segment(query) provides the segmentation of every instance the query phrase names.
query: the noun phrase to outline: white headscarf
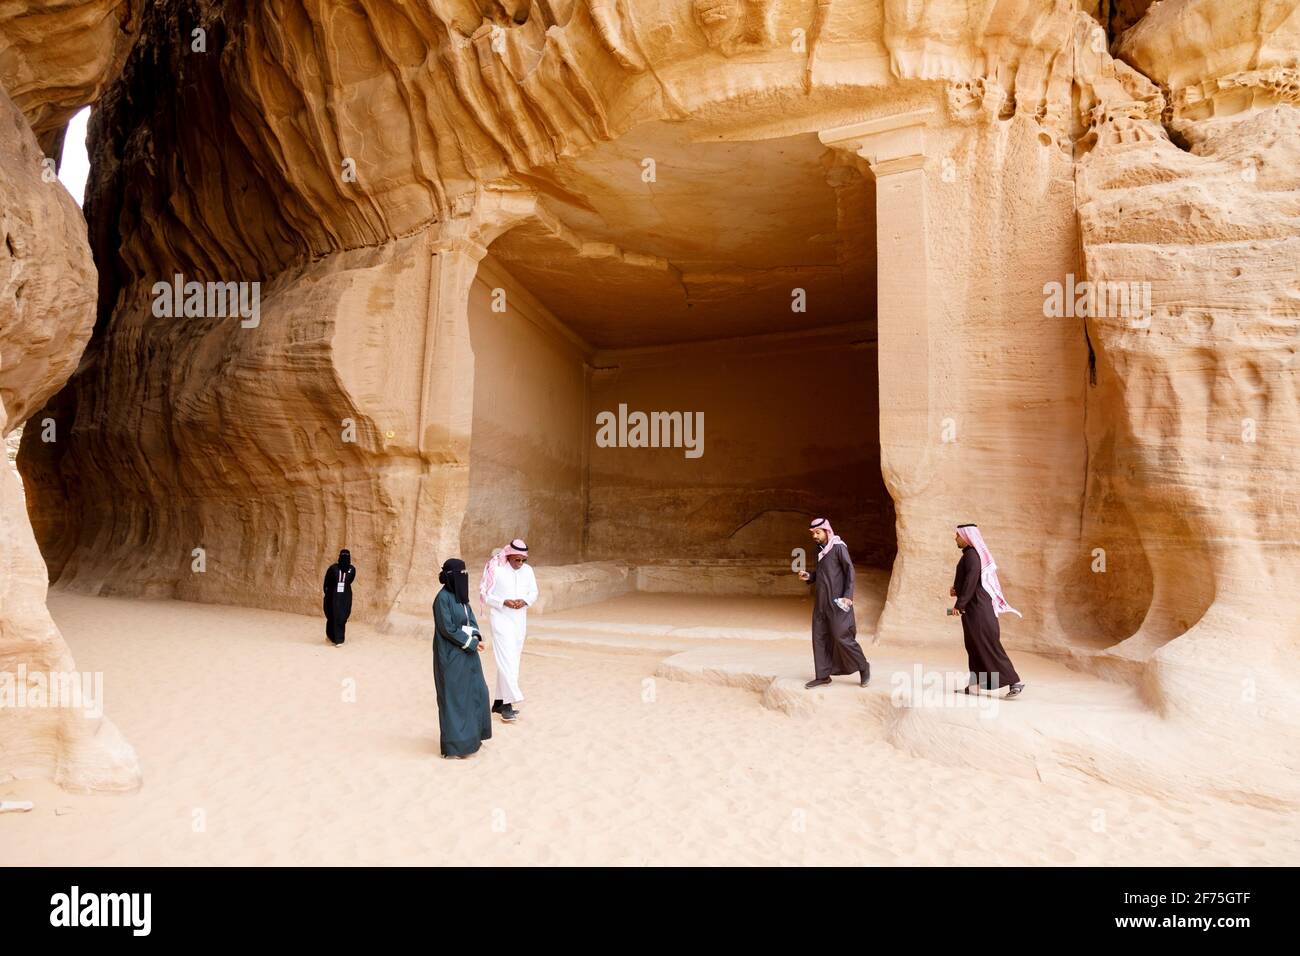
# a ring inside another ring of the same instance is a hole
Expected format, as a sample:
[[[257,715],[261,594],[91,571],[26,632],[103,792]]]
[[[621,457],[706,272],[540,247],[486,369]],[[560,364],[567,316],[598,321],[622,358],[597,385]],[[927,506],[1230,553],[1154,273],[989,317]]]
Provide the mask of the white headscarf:
[[[981,564],[981,583],[984,589],[991,597],[995,616],[1008,612],[1024,617],[1021,613],[1009,605],[1004,596],[997,574],[997,566],[977,526],[972,524],[957,527],[957,533],[977,551]]]

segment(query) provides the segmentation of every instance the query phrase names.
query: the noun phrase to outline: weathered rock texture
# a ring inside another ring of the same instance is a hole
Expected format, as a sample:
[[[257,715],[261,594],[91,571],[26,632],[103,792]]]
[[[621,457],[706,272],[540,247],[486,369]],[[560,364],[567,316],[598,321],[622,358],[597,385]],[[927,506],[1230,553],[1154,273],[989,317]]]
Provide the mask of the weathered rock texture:
[[[475,562],[508,536],[525,535],[541,563],[744,560],[770,573],[806,542],[806,517],[829,512],[862,559],[893,569],[878,639],[935,640],[952,573],[951,526],[978,520],[999,558],[1004,586],[1026,617],[1007,628],[1009,643],[1061,654],[1142,687],[1167,717],[1196,707],[1265,729],[1292,720],[1296,634],[1289,596],[1300,524],[1294,499],[1296,238],[1296,1],[915,0],[449,3],[163,0],[142,13],[140,42],[95,112],[87,208],[100,275],[99,325],[76,377],[45,409],[71,440],[23,445],[33,524],[59,587],[315,610],[321,568],[345,544],[367,574],[354,612],[395,626],[426,619],[440,561],[455,553]],[[595,416],[618,410],[705,412],[704,449],[600,447]],[[260,325],[211,314],[158,318],[154,287],[177,276],[202,282],[260,282]],[[1087,280],[1150,284],[1151,315],[1047,314],[1048,287]]]
[[[1086,349],[1081,327],[1041,322],[1040,277],[1064,273],[1077,256],[1070,149],[1074,12],[1069,5],[1006,4],[974,35],[952,5],[854,4],[812,11],[779,5],[570,4],[482,15],[475,9],[340,4],[319,21],[298,4],[176,3],[150,7],[139,48],[97,111],[92,134],[97,173],[86,203],[101,264],[101,327],[75,383],[48,410],[72,430],[71,443],[30,446],[23,465],[40,501],[32,516],[59,586],[313,609],[321,559],[346,541],[371,570],[359,613],[425,616],[438,560],[456,551],[476,560],[509,534],[525,534],[543,559],[746,559],[771,567],[788,562],[812,512],[833,513],[863,560],[898,564],[888,632],[928,628],[949,565],[946,526],[973,511],[978,482],[1021,489],[984,505],[1029,608],[1039,608],[1077,533],[1084,467],[1081,427]],[[154,283],[181,273],[186,279],[263,282],[259,328],[226,318],[156,319],[149,310]],[[705,413],[704,454],[596,446],[595,415],[618,409]],[[1001,462],[973,485],[958,470],[989,452]],[[1008,400],[1017,408],[1013,438],[1035,461],[1002,443]],[[953,377],[964,349],[992,374]],[[205,29],[206,53],[191,48],[194,29]],[[1033,534],[1053,529],[1049,553]],[[956,441],[938,443],[949,419]]]
[[[93,327],[96,280],[84,220],[73,199],[57,180],[35,133],[52,133],[109,78],[112,44],[85,33],[85,22],[103,20],[105,4],[62,4],[15,12],[11,3],[0,8],[0,432],[7,436],[62,385],[75,368]],[[0,695],[0,780],[47,775],[70,789],[131,789],[140,783],[136,755],[111,722],[99,716],[103,701],[63,699],[64,706],[53,706],[52,675],[76,673],[72,655],[46,609],[47,571],[27,519],[19,478],[7,459],[0,468]]]
[[[46,0],[39,2],[12,0],[0,5],[0,71],[8,95],[25,116],[46,156],[58,158],[67,121],[82,108],[98,99],[104,88],[116,77],[133,45],[144,0]]]
[[[1111,589],[1108,597],[1134,625],[1106,655],[1117,668],[1134,661],[1143,667],[1144,690],[1161,711],[1204,724],[1206,730],[1235,741],[1243,721],[1281,731],[1277,762],[1300,769],[1294,730],[1300,717],[1297,614],[1291,598],[1300,582],[1300,404],[1297,400],[1300,303],[1300,4],[1183,2],[1159,4],[1123,38],[1119,53],[1167,92],[1166,129],[1152,117],[1110,118],[1098,131],[1097,144],[1080,163],[1078,178],[1083,249],[1089,276],[1116,282],[1149,282],[1153,307],[1148,323],[1107,316],[1090,317],[1087,328],[1097,356],[1097,387],[1089,404],[1089,490],[1102,507],[1084,511],[1089,520],[1108,507],[1125,509],[1144,569]]]

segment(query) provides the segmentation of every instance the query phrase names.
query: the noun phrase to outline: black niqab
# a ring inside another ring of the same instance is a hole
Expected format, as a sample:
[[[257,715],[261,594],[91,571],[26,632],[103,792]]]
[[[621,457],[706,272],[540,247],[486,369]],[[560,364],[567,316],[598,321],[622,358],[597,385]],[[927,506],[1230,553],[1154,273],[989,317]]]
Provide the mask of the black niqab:
[[[464,605],[469,604],[469,585],[467,568],[463,560],[456,558],[451,558],[444,561],[438,580],[452,592],[457,603]]]

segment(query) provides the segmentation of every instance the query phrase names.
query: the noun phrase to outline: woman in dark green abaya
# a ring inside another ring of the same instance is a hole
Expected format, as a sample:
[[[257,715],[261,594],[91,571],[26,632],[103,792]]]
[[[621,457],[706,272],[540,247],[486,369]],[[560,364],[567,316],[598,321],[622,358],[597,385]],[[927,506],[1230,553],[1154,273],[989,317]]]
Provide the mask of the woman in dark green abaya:
[[[491,716],[489,696],[479,657],[484,646],[473,611],[469,605],[468,573],[464,561],[452,558],[445,561],[438,579],[443,585],[433,604],[436,633],[433,644],[433,665],[440,732],[440,752],[445,757],[465,758],[478,751],[482,741],[491,738]]]

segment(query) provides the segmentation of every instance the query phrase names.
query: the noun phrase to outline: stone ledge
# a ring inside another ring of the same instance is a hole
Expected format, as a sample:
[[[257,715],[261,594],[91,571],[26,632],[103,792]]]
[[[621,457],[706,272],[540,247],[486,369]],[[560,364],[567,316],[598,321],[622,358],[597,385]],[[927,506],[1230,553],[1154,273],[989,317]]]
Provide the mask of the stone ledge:
[[[1245,747],[1226,753],[1179,723],[1163,719],[1143,705],[1136,690],[1068,669],[1059,663],[1031,655],[1017,655],[1018,666],[1028,683],[1025,697],[1010,702],[988,694],[968,700],[947,688],[927,687],[930,674],[961,674],[960,649],[917,648],[919,655],[910,659],[871,653],[873,684],[863,690],[853,677],[834,678],[833,684],[810,691],[802,686],[811,676],[811,655],[790,648],[701,647],[666,658],[655,675],[671,680],[747,688],[761,694],[763,705],[796,717],[860,722],[865,739],[883,740],[915,756],[976,771],[992,771],[1049,782],[1054,778],[1095,779],[1137,793],[1170,799],[1193,789],[1220,799],[1274,810],[1300,807],[1300,779],[1268,754]]]

